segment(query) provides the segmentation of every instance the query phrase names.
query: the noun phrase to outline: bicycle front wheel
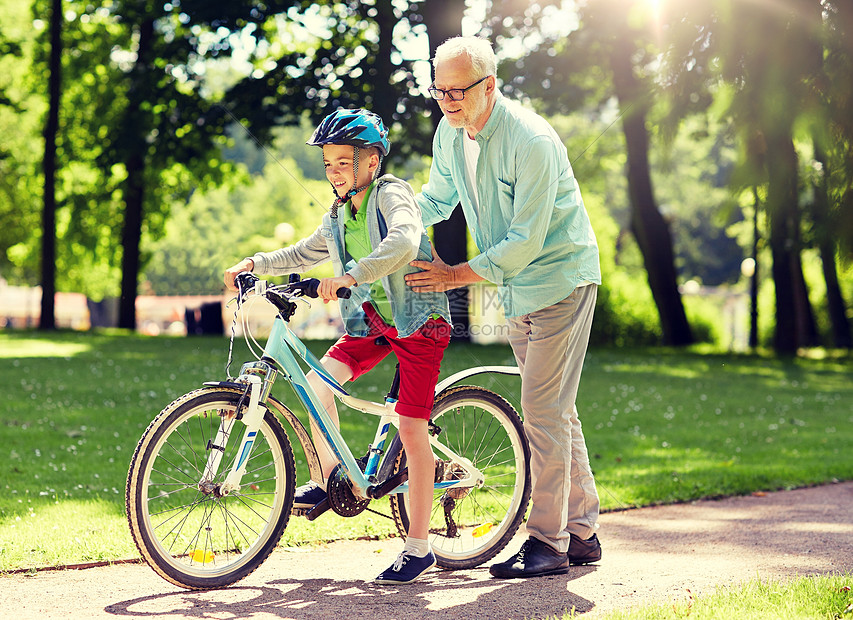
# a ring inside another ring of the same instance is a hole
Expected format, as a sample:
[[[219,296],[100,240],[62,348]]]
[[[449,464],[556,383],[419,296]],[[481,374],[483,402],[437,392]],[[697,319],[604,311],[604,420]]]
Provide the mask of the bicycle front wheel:
[[[458,456],[468,460],[484,475],[484,481],[479,485],[436,490],[430,520],[430,544],[440,566],[451,569],[466,569],[480,565],[497,555],[511,540],[525,515],[530,496],[529,445],[518,413],[505,399],[495,393],[480,387],[460,386],[445,391],[436,399],[431,419],[440,430],[439,441]],[[399,532],[404,537],[408,530],[410,509],[407,493],[391,496],[392,512]],[[458,480],[460,469],[451,454],[442,454],[436,449],[436,479],[446,481]],[[405,467],[406,457],[402,451],[396,466],[397,471]]]
[[[245,431],[242,421],[234,417],[242,393],[233,390],[210,388],[192,392],[175,400],[154,419],[144,433],[133,455],[127,481],[126,496],[127,517],[133,538],[144,560],[162,577],[179,586],[191,589],[219,588],[235,583],[255,570],[271,553],[284,531],[292,508],[295,485],[294,457],[285,430],[273,412],[266,410],[251,451],[239,490],[222,496],[219,486],[231,470]],[[223,455],[215,477],[201,485],[211,450],[221,450]],[[217,433],[224,419],[229,431],[227,443],[216,447]]]

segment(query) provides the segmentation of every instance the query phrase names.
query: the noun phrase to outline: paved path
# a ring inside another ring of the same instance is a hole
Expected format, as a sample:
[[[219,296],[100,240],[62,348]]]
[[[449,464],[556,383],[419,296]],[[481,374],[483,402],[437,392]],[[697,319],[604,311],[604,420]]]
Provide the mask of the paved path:
[[[802,575],[833,573],[853,574],[853,481],[828,486],[672,506],[638,509],[602,515],[600,534],[605,554],[600,564],[574,568],[566,575],[524,580],[492,580],[486,568],[452,572],[433,570],[426,579],[407,587],[374,586],[369,581],[392,562],[401,545],[399,540],[337,542],[309,550],[279,550],[249,578],[228,589],[210,592],[187,592],[162,580],[145,565],[128,564],[82,570],[55,571],[3,577],[0,581],[0,617],[21,620],[53,618],[190,618],[235,619],[375,618],[383,620],[464,618],[513,619],[556,617],[573,607],[587,618],[596,618],[608,611],[651,602],[669,602],[749,579],[784,579]],[[523,533],[496,560],[500,561],[518,549]]]

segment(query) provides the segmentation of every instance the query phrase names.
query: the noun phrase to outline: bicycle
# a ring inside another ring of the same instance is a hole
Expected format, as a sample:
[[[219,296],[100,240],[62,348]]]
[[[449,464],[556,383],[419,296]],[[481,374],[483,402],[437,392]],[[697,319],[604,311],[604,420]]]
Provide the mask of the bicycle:
[[[288,326],[301,298],[316,296],[317,280],[296,280],[276,287],[247,272],[237,276],[238,295],[225,374],[230,373],[237,315],[246,300],[262,297],[278,310],[261,356],[242,365],[239,376],[209,383],[174,400],[157,415],[144,432],[131,459],[126,488],[126,512],[132,536],[144,560],[165,580],[190,590],[227,587],[253,573],[272,552],[282,536],[292,512],[313,519],[329,508],[347,518],[362,513],[372,500],[390,495],[391,517],[403,537],[409,525],[406,458],[398,433],[385,446],[395,418],[394,408],[399,382],[399,369],[383,404],[352,397],[325,369]],[[429,538],[439,566],[448,569],[472,568],[490,560],[508,544],[524,517],[530,496],[529,446],[518,413],[503,397],[479,386],[455,385],[465,378],[486,372],[518,374],[516,367],[482,366],[461,371],[439,382],[429,429],[436,464],[435,491]],[[297,357],[318,374],[343,405],[380,417],[374,439],[363,456],[356,458],[310,386]],[[328,444],[339,462],[327,481],[328,500],[308,511],[292,511],[296,478],[293,448],[282,420],[302,447],[312,480],[324,480],[314,440]],[[314,438],[290,409],[270,393],[278,377],[290,382],[320,432]],[[246,325],[243,336],[257,344]],[[337,293],[342,297],[350,292],[343,288]]]

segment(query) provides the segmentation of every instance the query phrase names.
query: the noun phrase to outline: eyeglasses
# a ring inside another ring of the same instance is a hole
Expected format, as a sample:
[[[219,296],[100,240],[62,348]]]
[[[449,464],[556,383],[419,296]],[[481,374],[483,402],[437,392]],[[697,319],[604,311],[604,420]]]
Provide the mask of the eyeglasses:
[[[464,99],[465,92],[471,89],[491,76],[487,75],[465,88],[459,89],[460,88],[443,90],[432,86],[427,89],[432,98],[439,101],[443,100],[447,96],[452,101],[460,101]]]

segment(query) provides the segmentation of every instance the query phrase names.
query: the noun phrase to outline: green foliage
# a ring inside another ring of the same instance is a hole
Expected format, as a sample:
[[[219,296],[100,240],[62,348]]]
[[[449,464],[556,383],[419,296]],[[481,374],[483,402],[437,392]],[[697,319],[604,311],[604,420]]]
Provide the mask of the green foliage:
[[[37,263],[34,259],[38,256],[40,239],[41,190],[38,185],[42,153],[35,145],[40,143],[42,115],[46,105],[28,71],[32,63],[35,42],[33,37],[30,7],[14,0],[0,0],[0,8],[3,18],[0,28],[0,278],[15,282],[37,283]]]
[[[186,202],[197,189],[211,188],[232,172],[220,155],[227,142],[226,127],[235,120],[247,126],[255,138],[267,143],[277,125],[299,123],[306,112],[315,122],[337,107],[364,105],[377,109],[400,136],[391,157],[404,162],[415,150],[427,150],[432,131],[427,99],[417,96],[413,66],[419,59],[395,51],[394,44],[424,34],[419,22],[436,14],[433,7],[378,5],[350,2],[327,5],[296,1],[272,4],[198,1],[154,5],[125,2],[81,2],[65,0],[63,17],[63,89],[59,144],[57,258],[58,289],[80,291],[95,299],[119,294],[119,269],[132,270],[136,234],[148,245],[164,235],[170,207]],[[45,81],[46,27],[50,14],[46,0],[32,0],[32,7],[4,0],[4,31],[0,36],[6,70],[19,50],[35,50],[8,71],[15,85],[29,87],[22,92],[6,92],[0,81],[0,129],[18,120],[6,113],[5,106],[33,102],[22,132],[5,132],[0,145],[0,164],[4,183],[0,190],[0,227],[0,269],[9,276],[35,278],[39,257],[37,193],[18,181],[39,181],[31,144],[38,141],[42,85]],[[41,17],[25,29],[29,8]],[[141,222],[129,217],[141,209]],[[5,139],[12,133],[20,137],[17,141]],[[32,83],[19,79],[28,72]],[[142,252],[143,266],[150,255]]]
[[[321,169],[303,145],[310,127],[336,106],[372,106],[392,128],[391,172],[420,183],[423,161],[413,154],[428,152],[435,106],[421,94],[428,77],[427,36],[461,3],[394,2],[317,4],[306,0],[272,3],[193,0],[163,5],[66,0],[63,111],[58,156],[57,270],[59,290],[82,291],[95,300],[118,294],[128,187],[141,157],[145,192],[141,255],[146,277],[154,292],[218,292],[222,268],[243,255],[282,244],[273,237],[277,223],[293,224],[296,239],[311,231],[328,200]],[[808,205],[815,186],[825,180],[831,205],[823,221],[812,211],[804,221],[805,242],[813,246],[828,235],[841,241],[838,259],[843,298],[853,298],[849,201],[853,135],[847,103],[850,99],[850,3],[824,1],[822,74],[768,98],[761,85],[784,85],[785,71],[762,71],[784,63],[816,72],[813,39],[769,58],[763,41],[778,42],[762,8],[736,1],[729,16],[715,0],[660,5],[662,30],[653,32],[649,14],[636,5],[626,12],[611,1],[581,2],[576,13],[551,0],[537,3],[492,3],[482,30],[497,42],[504,91],[524,98],[549,117],[566,143],[600,242],[604,275],[594,335],[597,343],[655,343],[660,336],[641,256],[629,232],[625,147],[614,97],[609,52],[617,28],[634,47],[634,72],[649,92],[632,104],[648,109],[653,187],[672,231],[680,280],[737,287],[740,262],[751,242],[750,200],[740,200],[741,192],[767,183],[745,134],[751,119],[796,112],[795,135],[801,160],[801,198]],[[47,2],[0,0],[0,245],[0,276],[17,284],[38,282],[41,195],[39,163],[44,102]],[[762,256],[762,334],[771,335],[775,319],[768,257]],[[694,330],[704,338],[725,339],[713,323],[700,324],[710,313],[687,301]],[[806,276],[816,308],[826,304],[822,276],[806,261]],[[273,147],[287,172],[258,149],[253,139]],[[742,34],[752,23],[768,30],[766,38]],[[817,313],[820,330],[831,331],[825,313]],[[148,32],[150,48],[140,49],[141,34]]]
[[[244,257],[259,251],[271,251],[293,243],[314,231],[332,198],[328,182],[305,179],[295,161],[283,156],[267,163],[262,174],[250,178],[247,185],[231,185],[203,194],[196,194],[185,204],[176,206],[167,226],[166,237],[148,247],[152,257],[144,275],[153,294],[217,294],[223,290],[223,271]],[[310,155],[319,155],[312,150]]]
[[[632,277],[625,269],[612,272],[607,279],[607,285],[600,288],[590,339],[591,345],[632,346],[650,346],[660,343],[661,337],[658,318],[648,285],[643,274],[638,274],[640,278]]]
[[[683,280],[695,279],[709,287],[735,283],[741,278],[740,267],[745,252],[727,230],[731,224],[742,219],[743,215],[733,204],[728,187],[731,172],[737,153],[727,127],[701,116],[693,116],[685,120],[677,133],[672,136],[669,145],[665,143],[651,152],[653,180],[661,211],[669,222],[676,254],[676,267]],[[662,138],[663,126],[657,125],[655,133]]]

